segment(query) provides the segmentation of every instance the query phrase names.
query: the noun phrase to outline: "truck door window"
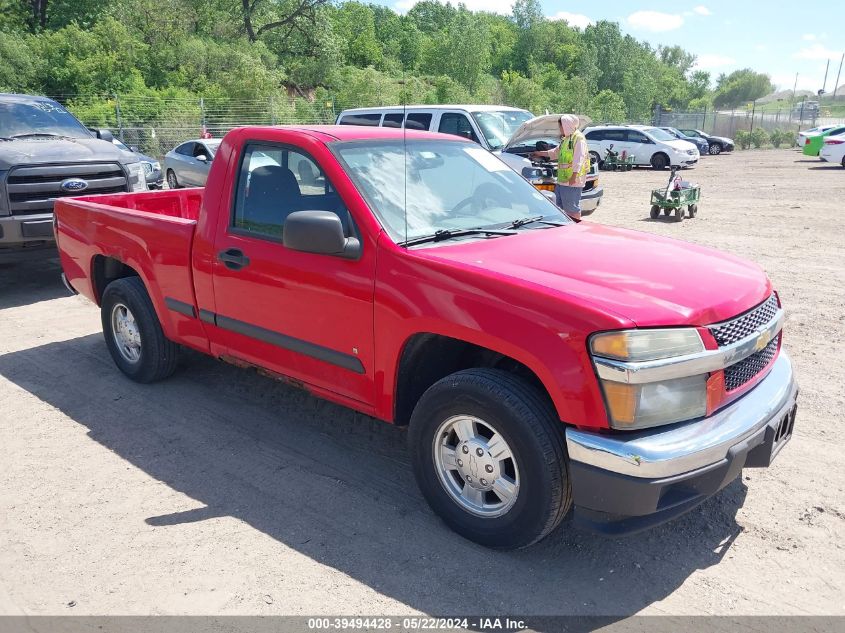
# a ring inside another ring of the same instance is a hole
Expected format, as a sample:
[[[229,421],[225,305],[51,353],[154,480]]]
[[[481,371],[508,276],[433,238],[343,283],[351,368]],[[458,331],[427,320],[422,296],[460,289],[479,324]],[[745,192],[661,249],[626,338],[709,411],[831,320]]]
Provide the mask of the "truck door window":
[[[444,113],[441,117],[438,132],[454,135],[471,140],[475,142],[479,142],[477,136],[473,130],[469,121],[465,115],[457,113]]]
[[[193,142],[184,143],[176,148],[175,151],[178,154],[188,156],[193,156],[194,148],[196,144]]]
[[[319,166],[311,157],[294,149],[270,145],[250,144],[245,148],[240,171],[232,227],[238,231],[276,239],[281,237],[285,220],[290,213],[303,210],[317,210],[332,211],[339,216],[348,236],[350,221],[347,209]]]
[[[379,113],[374,113],[372,114],[348,114],[341,118],[339,125],[377,126],[379,125],[382,115]]]
[[[385,115],[382,124],[383,127],[401,128],[402,124],[403,118],[403,113],[389,113]]]
[[[413,112],[408,114],[405,120],[405,125],[406,129],[424,130],[426,131],[430,129],[432,114],[430,113]]]

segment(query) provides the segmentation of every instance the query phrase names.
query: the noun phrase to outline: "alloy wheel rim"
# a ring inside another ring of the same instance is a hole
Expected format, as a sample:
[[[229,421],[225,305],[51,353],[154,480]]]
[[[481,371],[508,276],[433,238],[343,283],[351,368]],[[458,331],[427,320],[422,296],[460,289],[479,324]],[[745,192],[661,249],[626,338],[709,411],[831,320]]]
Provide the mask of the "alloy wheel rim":
[[[141,352],[141,338],[139,329],[134,316],[127,306],[121,303],[116,303],[112,309],[111,315],[112,331],[113,339],[119,352],[124,359],[130,363],[136,363],[140,360]]]
[[[503,436],[489,423],[476,417],[467,415],[457,415],[449,418],[442,423],[435,434],[432,447],[435,466],[440,483],[454,502],[464,510],[474,515],[489,518],[495,518],[506,514],[517,500],[520,488],[520,474],[513,452]]]

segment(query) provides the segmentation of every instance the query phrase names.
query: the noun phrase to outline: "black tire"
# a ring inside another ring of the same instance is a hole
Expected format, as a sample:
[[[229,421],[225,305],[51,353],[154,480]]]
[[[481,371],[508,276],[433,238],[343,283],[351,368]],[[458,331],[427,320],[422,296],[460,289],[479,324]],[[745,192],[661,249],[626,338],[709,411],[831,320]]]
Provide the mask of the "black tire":
[[[601,169],[603,165],[603,164],[598,153],[596,152],[589,152],[591,163],[597,165],[599,169]]]
[[[841,164],[844,169],[845,167],[845,157],[844,155],[841,163]]]
[[[409,444],[416,480],[424,496],[434,511],[446,524],[463,537],[485,546],[501,549],[514,549],[528,546],[548,535],[562,520],[572,504],[563,426],[550,403],[534,386],[512,374],[496,369],[470,369],[457,372],[438,381],[425,392],[415,407],[410,423]],[[511,507],[499,517],[477,516],[458,504],[441,480],[435,458],[435,433],[454,416],[474,416],[494,428],[508,445],[518,477],[519,488]]]
[[[675,222],[681,222],[684,218],[684,209],[681,205],[681,207],[679,207],[675,210],[674,219]]]
[[[181,187],[178,182],[175,172],[171,169],[167,169],[166,177],[168,188],[173,189],[177,189]]]
[[[694,204],[688,206],[688,214],[690,218],[695,218],[697,214],[698,209],[698,205],[694,203]]]
[[[175,371],[178,359],[178,345],[165,337],[149,296],[140,277],[128,277],[112,281],[105,289],[101,303],[101,318],[104,336],[109,352],[118,368],[129,378],[140,383],[148,383],[160,380],[169,376]],[[113,313],[120,306],[127,308],[134,320],[140,340],[140,348],[139,357],[134,361],[129,360],[119,348],[115,331]]]
[[[651,157],[651,165],[654,170],[664,170],[669,166],[670,162],[669,158],[666,154],[662,153],[658,153]]]
[[[722,151],[722,145],[719,143],[713,143],[709,145],[709,154],[712,155],[719,155]]]
[[[652,205],[650,211],[650,216],[652,219],[656,219],[660,216],[661,210],[659,206],[657,205]]]

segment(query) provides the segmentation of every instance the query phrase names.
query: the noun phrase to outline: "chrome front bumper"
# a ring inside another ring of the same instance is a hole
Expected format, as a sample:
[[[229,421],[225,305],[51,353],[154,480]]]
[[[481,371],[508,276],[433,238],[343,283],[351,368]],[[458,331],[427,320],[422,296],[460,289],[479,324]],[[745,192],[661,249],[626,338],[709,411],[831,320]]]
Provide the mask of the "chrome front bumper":
[[[732,448],[758,433],[766,426],[776,426],[783,415],[793,407],[797,397],[798,387],[794,377],[791,361],[782,349],[767,376],[747,394],[711,416],[700,420],[676,424],[663,428],[659,427],[636,433],[607,435],[570,428],[565,431],[569,460],[617,474],[640,478],[667,478],[714,465],[725,459]]]

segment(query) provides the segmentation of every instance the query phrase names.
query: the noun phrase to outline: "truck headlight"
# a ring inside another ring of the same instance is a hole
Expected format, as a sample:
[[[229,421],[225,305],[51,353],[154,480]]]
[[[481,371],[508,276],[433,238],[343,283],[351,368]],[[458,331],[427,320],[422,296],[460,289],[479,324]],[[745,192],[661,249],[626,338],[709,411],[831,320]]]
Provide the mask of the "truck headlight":
[[[697,418],[706,415],[708,374],[697,375],[643,383],[630,383],[599,377],[611,426],[616,429],[628,430],[645,428]],[[674,358],[703,352],[705,348],[698,331],[692,328],[674,328],[670,329],[649,329],[604,333],[593,336],[590,343],[592,355],[599,363],[603,358],[615,361],[670,361]]]
[[[129,176],[129,190],[132,192],[143,191],[147,190],[146,178],[144,168],[141,162],[136,162],[126,165]]]

